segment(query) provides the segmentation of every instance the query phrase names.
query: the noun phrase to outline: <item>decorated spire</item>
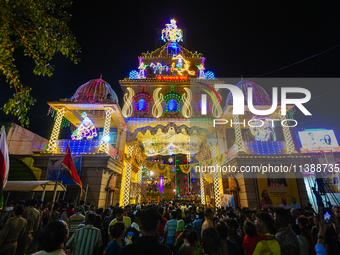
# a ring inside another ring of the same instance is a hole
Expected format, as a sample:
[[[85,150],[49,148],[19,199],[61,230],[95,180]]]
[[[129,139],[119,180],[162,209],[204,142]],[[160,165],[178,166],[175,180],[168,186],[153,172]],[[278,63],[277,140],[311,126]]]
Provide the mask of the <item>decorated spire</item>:
[[[177,28],[176,20],[172,19],[170,20],[170,24],[165,24],[165,28],[162,31],[161,39],[165,42],[169,41],[172,42],[182,42],[183,40],[183,34],[182,30]]]

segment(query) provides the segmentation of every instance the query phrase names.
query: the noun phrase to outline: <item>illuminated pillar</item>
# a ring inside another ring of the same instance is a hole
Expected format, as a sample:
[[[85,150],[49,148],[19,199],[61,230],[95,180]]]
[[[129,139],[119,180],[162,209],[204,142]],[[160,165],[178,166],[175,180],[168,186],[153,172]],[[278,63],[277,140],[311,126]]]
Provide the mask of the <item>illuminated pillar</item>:
[[[142,201],[140,200],[142,200],[141,197],[141,193],[142,177],[142,169],[143,167],[141,166],[137,174],[137,184],[138,182],[137,190],[137,203],[140,205]]]
[[[108,137],[110,132],[111,122],[111,117],[114,110],[111,108],[107,107],[106,109],[105,107],[105,114],[106,114],[104,127],[103,134],[101,142],[99,149],[99,151],[100,151],[104,152],[108,154],[109,152],[109,141]]]
[[[239,116],[237,115],[233,115],[233,122],[235,133],[235,143],[238,147],[238,152],[246,152],[243,139],[242,140],[242,135],[241,128],[239,122]]]
[[[52,152],[55,150],[57,141],[58,141],[61,125],[63,117],[65,113],[66,109],[63,107],[64,108],[56,109],[57,113],[57,117],[56,117],[54,125],[49,142],[47,150],[48,152]]]
[[[220,186],[220,177],[221,179],[220,173],[217,171],[218,167],[218,166],[215,161],[215,170],[213,173],[213,180],[214,192],[215,206],[216,208],[220,208],[221,207],[220,202],[221,187]],[[217,139],[215,138],[213,139],[207,139],[207,141],[210,146],[212,158],[215,158],[217,155],[216,144],[217,146]]]
[[[200,181],[201,197],[201,204],[204,205],[206,204],[205,197],[204,181],[204,174],[201,170],[200,172]]]
[[[130,161],[126,162],[126,165],[124,177],[123,193],[122,206],[124,207],[129,204],[130,200],[130,193],[131,177],[132,165],[132,161],[133,159],[131,158]],[[127,153],[129,158],[131,157],[132,157],[134,145],[130,144],[128,146],[128,153]]]
[[[295,149],[294,142],[293,144],[292,138],[289,127],[282,125],[283,122],[286,122],[284,123],[285,125],[287,124],[286,117],[285,115],[280,115],[281,124],[285,140],[286,144],[286,150],[288,154],[293,153],[297,153]]]

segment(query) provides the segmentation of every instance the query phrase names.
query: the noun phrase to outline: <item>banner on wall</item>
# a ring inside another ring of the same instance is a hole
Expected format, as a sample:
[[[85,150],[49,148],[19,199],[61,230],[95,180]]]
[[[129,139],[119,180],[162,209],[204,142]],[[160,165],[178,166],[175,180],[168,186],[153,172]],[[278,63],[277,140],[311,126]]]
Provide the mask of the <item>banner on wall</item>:
[[[64,158],[65,157],[52,157],[54,158],[49,158],[47,168],[46,176],[46,180],[48,180],[55,181],[59,171]],[[69,185],[76,184],[71,177],[70,171],[63,166],[62,166],[60,175],[58,181],[62,183],[64,185]],[[73,161],[78,175],[80,178],[81,170],[81,156],[72,156]]]
[[[297,208],[301,208],[300,198],[297,184],[294,173],[267,173],[267,178],[263,178],[263,174],[258,174],[257,179],[257,184],[260,204],[260,208],[278,207],[282,207],[286,209]]]
[[[227,194],[220,194],[220,201],[221,207],[225,208],[229,207],[233,207],[235,206],[234,204],[234,200],[233,195]]]

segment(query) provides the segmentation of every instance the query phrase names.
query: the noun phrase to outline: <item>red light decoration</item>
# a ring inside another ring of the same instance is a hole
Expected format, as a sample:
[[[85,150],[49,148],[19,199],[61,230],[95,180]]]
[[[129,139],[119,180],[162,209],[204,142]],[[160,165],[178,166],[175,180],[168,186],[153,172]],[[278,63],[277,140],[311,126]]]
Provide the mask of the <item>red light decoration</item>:
[[[178,76],[180,75],[172,76],[166,76],[158,75],[157,78],[157,80],[173,80],[184,81],[188,80],[188,77],[186,76]]]

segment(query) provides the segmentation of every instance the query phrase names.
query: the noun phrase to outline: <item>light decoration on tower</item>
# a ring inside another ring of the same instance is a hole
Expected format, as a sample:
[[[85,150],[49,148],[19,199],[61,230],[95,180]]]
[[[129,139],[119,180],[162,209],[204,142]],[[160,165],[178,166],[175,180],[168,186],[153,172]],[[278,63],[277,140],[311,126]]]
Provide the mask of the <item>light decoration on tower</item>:
[[[137,71],[135,70],[134,70],[130,72],[129,75],[129,79],[139,79],[139,75]]]
[[[182,99],[184,104],[182,108],[182,113],[185,118],[190,118],[192,114],[191,101],[192,97],[192,93],[190,89],[189,88],[185,88],[183,89],[187,92],[182,95]]]
[[[182,99],[180,95],[174,91],[174,86],[171,86],[171,88],[170,92],[166,94],[164,98],[164,102],[166,103],[166,111],[169,112],[173,112],[180,111],[180,103]]]
[[[145,92],[145,86],[142,86],[142,91],[134,96],[133,100],[135,105],[134,110],[137,112],[145,112],[149,110],[149,103],[152,99],[150,95],[149,94]]]
[[[172,19],[170,20],[170,24],[165,24],[165,28],[162,31],[161,35],[161,39],[165,42],[169,41],[172,42],[182,42],[183,40],[183,34],[182,30],[177,28],[176,20]]]
[[[88,117],[86,112],[84,112],[80,115],[83,119],[81,123],[77,129],[73,131],[72,135],[71,136],[72,140],[81,140],[84,138],[86,138],[88,140],[90,140],[97,136],[97,131],[93,124],[92,120]]]
[[[124,116],[125,117],[130,117],[132,115],[133,111],[133,106],[132,104],[135,93],[133,89],[128,87],[127,89],[128,91],[129,92],[125,93],[123,100],[124,98],[124,105],[122,109],[122,113]]]
[[[195,71],[191,70],[189,70],[191,63],[191,62],[187,60],[180,54],[178,54],[178,55],[172,58],[172,60],[177,60],[177,64],[173,63],[172,64],[170,68],[170,71],[175,75],[195,75]]]
[[[163,102],[163,94],[158,92],[163,88],[158,88],[154,90],[153,94],[154,104],[152,109],[152,113],[155,118],[159,118],[163,113],[162,100]]]
[[[204,72],[206,73],[204,74],[206,79],[215,79],[214,73],[210,71],[206,71],[208,72]]]
[[[139,70],[139,77],[137,78],[145,78],[145,74],[146,64],[145,66],[143,62],[141,62],[138,68]]]
[[[276,141],[276,134],[274,130],[274,127],[269,123],[272,123],[265,118],[257,117],[253,117],[250,121],[249,123],[251,124],[250,129],[249,127],[251,134],[255,137],[255,141],[260,141],[265,142],[263,141],[268,141],[272,138],[273,141]]]
[[[205,78],[205,73],[204,72],[205,68],[202,62],[198,67],[199,72],[198,77],[199,78]]]
[[[151,62],[150,67],[152,67],[154,71],[154,74],[162,74],[163,69],[165,69],[165,65],[164,68],[162,64],[158,62],[159,63],[154,64],[156,63],[152,63]]]

